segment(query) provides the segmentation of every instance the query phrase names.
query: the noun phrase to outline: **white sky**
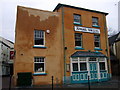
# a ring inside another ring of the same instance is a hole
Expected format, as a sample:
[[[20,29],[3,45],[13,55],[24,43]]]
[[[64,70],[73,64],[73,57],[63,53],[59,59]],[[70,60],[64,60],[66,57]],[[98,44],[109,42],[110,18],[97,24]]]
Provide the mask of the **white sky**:
[[[15,29],[16,19],[17,5],[28,7],[35,8],[39,9],[52,11],[57,5],[58,3],[65,4],[73,6],[85,8],[95,10],[109,13],[109,15],[107,15],[107,25],[108,29],[109,27],[116,31],[118,31],[118,1],[120,0],[0,0],[0,16],[3,16],[1,17],[0,18],[0,36],[1,36],[5,38],[14,42],[15,36]]]

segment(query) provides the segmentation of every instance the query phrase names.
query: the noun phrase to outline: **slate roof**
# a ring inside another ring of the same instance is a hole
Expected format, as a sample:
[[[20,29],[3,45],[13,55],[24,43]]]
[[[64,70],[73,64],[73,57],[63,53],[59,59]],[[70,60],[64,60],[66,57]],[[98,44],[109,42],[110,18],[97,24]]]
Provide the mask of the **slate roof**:
[[[100,52],[95,52],[83,51],[79,51],[75,52],[75,53],[70,56],[72,57],[107,57],[105,55]]]
[[[110,46],[115,42],[117,38],[120,33],[117,33],[117,34],[108,38],[109,40],[109,44]]]
[[[59,3],[55,8],[53,11],[54,13],[54,11],[59,9],[59,8],[63,6],[66,7],[75,8],[76,9],[88,11],[97,13],[101,13],[107,15],[108,15],[108,13],[99,11],[87,9],[85,8],[77,7],[69,5]]]

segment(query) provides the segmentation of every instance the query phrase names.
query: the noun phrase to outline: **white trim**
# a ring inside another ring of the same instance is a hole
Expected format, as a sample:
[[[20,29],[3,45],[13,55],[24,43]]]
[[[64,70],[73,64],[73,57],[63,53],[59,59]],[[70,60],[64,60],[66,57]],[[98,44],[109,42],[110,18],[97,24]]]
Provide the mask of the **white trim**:
[[[107,72],[108,74],[108,68],[107,63],[107,59],[105,57],[105,69]]]
[[[78,71],[80,71],[80,57],[78,57]]]
[[[98,71],[97,69],[98,79],[101,79],[100,74],[100,69],[99,62],[99,58],[97,58],[97,65]]]
[[[87,59],[87,68],[88,74],[90,77],[90,70],[89,61],[89,57],[85,58]]]
[[[72,69],[73,71],[72,62],[72,58],[70,56],[70,72],[71,70],[70,74],[72,77],[72,71],[73,73]]]

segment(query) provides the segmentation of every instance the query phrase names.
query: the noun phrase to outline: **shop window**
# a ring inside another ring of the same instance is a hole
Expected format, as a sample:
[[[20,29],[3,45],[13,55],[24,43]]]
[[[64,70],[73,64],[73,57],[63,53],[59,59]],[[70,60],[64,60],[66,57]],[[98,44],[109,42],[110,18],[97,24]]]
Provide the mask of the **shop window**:
[[[80,63],[80,71],[86,71],[87,69],[86,63]]]
[[[92,26],[99,26],[98,23],[98,18],[96,17],[92,17]]]
[[[45,72],[45,58],[43,57],[35,57],[34,60],[34,70],[37,74],[38,71],[38,73]]]
[[[35,45],[44,46],[45,45],[44,41],[45,43],[45,38],[44,31],[40,30],[35,30],[34,33],[34,43]]]
[[[75,33],[75,46],[78,47],[76,46],[81,47],[82,47],[82,34],[78,33]]]
[[[77,14],[74,14],[74,23],[79,24],[81,24],[81,16]]]
[[[78,63],[72,63],[73,67],[73,71],[78,71]]]
[[[99,63],[100,69],[101,70],[105,70],[105,62],[101,62]]]
[[[95,48],[100,48],[100,36],[98,35],[94,35],[94,44]]]

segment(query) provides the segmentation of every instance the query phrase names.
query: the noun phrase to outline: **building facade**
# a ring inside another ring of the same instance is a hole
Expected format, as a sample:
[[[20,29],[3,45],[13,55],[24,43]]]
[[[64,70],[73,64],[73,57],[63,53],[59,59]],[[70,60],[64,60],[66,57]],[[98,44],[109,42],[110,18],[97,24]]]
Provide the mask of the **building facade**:
[[[11,58],[11,53],[14,52],[14,43],[1,37],[0,38],[0,66],[1,70],[0,75],[9,75],[10,74],[10,70],[12,74],[13,64],[13,58]],[[11,71],[10,69],[11,67]]]
[[[61,83],[87,83],[88,81],[88,76],[90,77],[90,81],[93,82],[106,81],[110,79],[111,75],[111,71],[109,57],[109,47],[107,37],[106,21],[106,17],[107,13],[92,10],[71,6],[62,4],[58,4],[54,10],[53,11],[53,12],[18,6],[17,13],[15,44],[16,56],[15,54],[14,73],[14,77],[15,85],[17,82],[17,73],[22,72],[31,72],[33,76],[33,83],[34,85],[45,84],[51,84],[51,76],[54,76],[54,83],[58,84]]]
[[[109,43],[110,51],[110,55],[111,65],[112,75],[116,75],[115,76],[117,75],[118,77],[120,75],[119,71],[120,63],[120,54],[119,56],[120,50],[120,32],[110,37],[109,38]]]

